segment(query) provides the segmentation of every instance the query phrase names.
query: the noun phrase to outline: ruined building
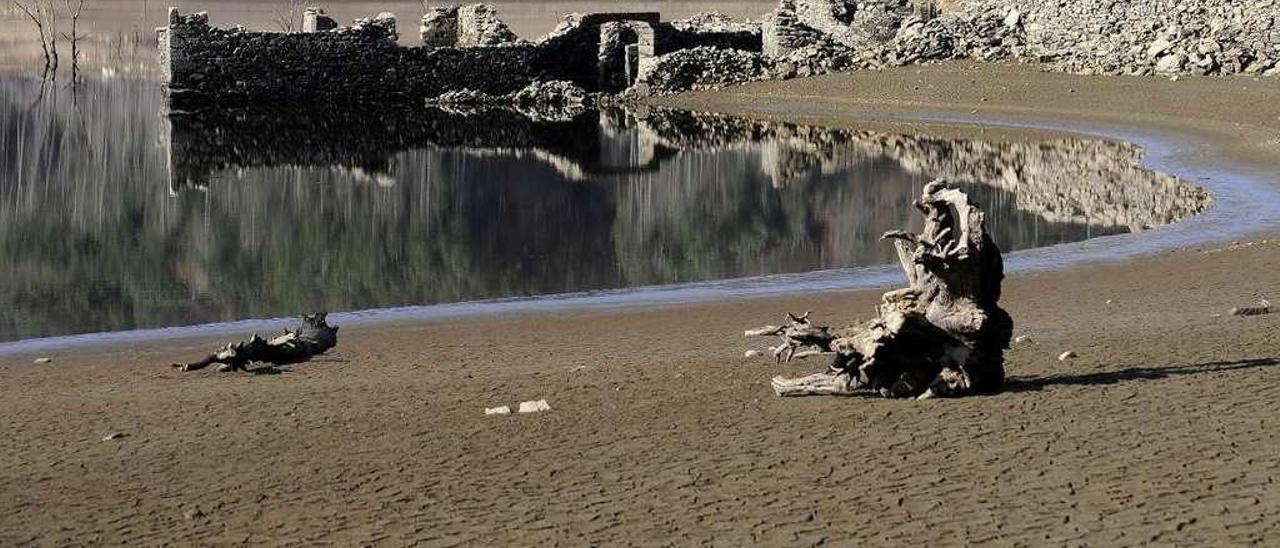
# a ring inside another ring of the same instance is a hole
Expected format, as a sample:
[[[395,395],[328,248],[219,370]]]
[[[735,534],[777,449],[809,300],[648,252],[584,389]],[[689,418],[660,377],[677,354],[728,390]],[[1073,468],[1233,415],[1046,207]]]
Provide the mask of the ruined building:
[[[158,29],[163,83],[175,108],[197,108],[203,105],[271,104],[276,103],[418,101],[461,89],[491,95],[509,95],[535,82],[568,81],[588,91],[618,92],[634,84],[657,57],[678,50],[700,47],[731,48],[759,54],[762,44],[758,27],[721,21],[663,22],[659,13],[605,13],[571,14],[551,33],[533,42],[518,38],[486,5],[427,8],[420,25],[422,46],[401,47],[396,16],[389,13],[355,21],[351,26],[339,26],[319,8],[309,8],[303,15],[302,33],[253,32],[238,28],[225,29],[209,26],[206,13],[184,15],[171,7],[168,25]]]

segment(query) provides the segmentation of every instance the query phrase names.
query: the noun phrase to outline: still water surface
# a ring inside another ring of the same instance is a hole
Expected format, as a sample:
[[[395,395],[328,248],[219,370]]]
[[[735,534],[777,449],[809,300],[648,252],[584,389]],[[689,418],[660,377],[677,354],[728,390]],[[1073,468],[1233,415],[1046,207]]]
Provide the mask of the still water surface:
[[[1172,178],[1142,169],[1138,148],[1100,141],[1066,140],[1043,143],[991,143],[820,129],[674,112],[591,111],[534,116],[503,110],[469,114],[425,109],[355,112],[237,112],[167,115],[155,82],[123,79],[89,80],[78,94],[21,77],[0,77],[0,340],[290,315],[312,309],[338,311],[667,284],[894,262],[892,247],[877,241],[881,232],[916,224],[910,204],[922,185],[936,176],[955,177],[985,209],[991,234],[1005,251],[1037,247],[1158,226],[1195,213],[1204,206],[1204,194]]]

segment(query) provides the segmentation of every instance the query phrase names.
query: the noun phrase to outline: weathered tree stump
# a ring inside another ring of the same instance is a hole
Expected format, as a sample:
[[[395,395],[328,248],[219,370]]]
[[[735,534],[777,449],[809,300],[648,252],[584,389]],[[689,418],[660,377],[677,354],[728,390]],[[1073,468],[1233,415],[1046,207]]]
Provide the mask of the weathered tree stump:
[[[915,206],[925,215],[926,223],[920,235],[893,230],[882,237],[894,240],[909,286],[886,293],[878,307],[878,317],[862,325],[838,330],[812,326],[807,317],[788,316],[791,325],[780,327],[768,326],[747,332],[748,336],[777,335],[785,342],[775,353],[780,358],[798,356],[796,349],[809,346],[813,352],[834,352],[829,370],[796,379],[777,377],[771,382],[778,396],[851,395],[867,389],[888,397],[913,397],[956,396],[1000,391],[1004,380],[1003,355],[1012,337],[1013,319],[998,305],[1004,268],[1000,251],[985,230],[984,213],[970,202],[965,194],[940,180],[927,184]]]
[[[305,362],[337,345],[337,327],[326,324],[327,313],[304,314],[298,326],[268,340],[255,334],[249,340],[229,344],[200,361],[172,365],[184,371],[193,371],[202,369],[214,364],[221,364],[218,371],[244,371],[249,363],[260,362],[275,365],[286,365]]]

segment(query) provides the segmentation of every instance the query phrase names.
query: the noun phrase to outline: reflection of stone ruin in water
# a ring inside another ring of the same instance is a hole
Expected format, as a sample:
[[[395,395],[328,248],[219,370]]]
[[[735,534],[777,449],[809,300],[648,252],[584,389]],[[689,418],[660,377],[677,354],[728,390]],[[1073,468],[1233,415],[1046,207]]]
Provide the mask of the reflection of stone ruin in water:
[[[1136,231],[1166,225],[1205,211],[1212,199],[1203,189],[1142,166],[1143,150],[1134,144],[1093,139],[1064,138],[1045,142],[991,142],[820,128],[795,124],[762,122],[714,115],[672,111],[648,119],[662,141],[672,147],[735,146],[762,141],[770,143],[772,160],[765,168],[774,173],[775,185],[784,186],[817,171],[828,173],[876,158],[889,158],[909,172],[928,177],[943,177],[960,183],[979,184],[1011,192],[1018,208],[1052,222],[1069,222],[1118,227]]]
[[[547,163],[571,179],[652,170],[658,161],[671,155],[675,150],[654,141],[633,144],[634,157],[612,160],[601,143],[617,139],[629,123],[624,112],[569,109],[543,119],[515,109],[482,107],[473,111],[459,112],[441,108],[413,108],[326,112],[322,117],[302,109],[245,109],[176,114],[167,118],[172,189],[206,186],[216,172],[230,168],[282,166],[333,166],[368,174],[374,179],[385,176],[398,152],[417,149],[462,148],[478,156],[532,157]]]
[[[661,109],[638,112],[618,108],[562,109],[558,116],[481,105],[469,113],[427,108],[328,113],[322,119],[302,110],[228,111],[172,116],[171,160],[173,185],[204,184],[211,172],[231,166],[298,165],[341,165],[377,174],[386,170],[397,151],[427,147],[463,147],[478,155],[499,155],[542,160],[570,179],[606,178],[656,169],[657,163],[681,150],[761,146],[762,168],[780,188],[819,173],[828,174],[873,161],[891,161],[919,177],[939,177],[1010,193],[1017,207],[1051,223],[1072,223],[1139,231],[1165,225],[1202,212],[1212,200],[1204,190],[1142,166],[1143,149],[1135,145],[1105,140],[1068,138],[1042,142],[991,142],[832,129]],[[611,159],[609,148],[625,151]]]
[[[1012,338],[1013,321],[998,304],[1003,276],[1003,263],[1000,251],[986,231],[984,212],[969,202],[968,196],[940,180],[926,186],[915,206],[925,215],[924,229],[918,234],[892,230],[883,237],[894,240],[909,286],[885,293],[876,318],[862,325],[839,330],[813,326],[806,315],[798,318],[789,314],[790,325],[770,326],[746,332],[748,336],[780,335],[784,342],[774,352],[790,359],[800,347],[811,347],[835,355],[828,371],[796,379],[774,378],[772,387],[779,396],[851,395],[864,388],[888,397],[956,396],[997,392],[1004,383],[1003,353]]]

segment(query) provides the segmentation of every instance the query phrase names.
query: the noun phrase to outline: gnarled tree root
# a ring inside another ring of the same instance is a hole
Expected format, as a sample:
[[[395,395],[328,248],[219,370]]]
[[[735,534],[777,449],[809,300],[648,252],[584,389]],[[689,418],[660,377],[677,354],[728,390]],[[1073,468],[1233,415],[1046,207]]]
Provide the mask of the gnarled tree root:
[[[1013,324],[1009,316],[998,304],[1003,276],[1001,253],[986,231],[984,213],[970,202],[965,194],[940,180],[927,184],[915,205],[927,218],[920,234],[895,231],[884,234],[884,239],[893,239],[909,285],[884,294],[875,319],[858,326],[837,330],[811,324],[807,314],[798,317],[788,313],[788,325],[763,327],[745,332],[749,336],[778,336],[783,343],[773,350],[779,361],[803,355],[834,353],[829,371],[795,379],[774,378],[772,384],[778,396],[847,395],[865,389],[887,397],[942,397],[999,391],[1004,381],[1003,354],[1011,339]]]

